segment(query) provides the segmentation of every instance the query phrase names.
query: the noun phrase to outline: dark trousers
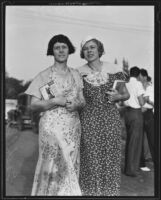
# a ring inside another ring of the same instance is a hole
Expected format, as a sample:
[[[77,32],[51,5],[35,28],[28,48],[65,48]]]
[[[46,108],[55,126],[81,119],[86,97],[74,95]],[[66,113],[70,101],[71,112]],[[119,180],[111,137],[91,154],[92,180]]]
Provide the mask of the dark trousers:
[[[143,133],[143,116],[141,110],[142,109],[135,109],[128,107],[125,110],[125,123],[126,127],[127,135],[125,150],[125,173],[129,175],[136,175],[140,165],[140,160],[142,147]]]
[[[147,109],[147,111],[143,112],[143,116],[144,130],[144,134],[147,134],[147,138],[149,147],[153,162],[154,162],[154,115],[152,109]],[[143,167],[145,166],[144,148],[143,144],[142,143],[142,148],[141,159],[140,166]]]

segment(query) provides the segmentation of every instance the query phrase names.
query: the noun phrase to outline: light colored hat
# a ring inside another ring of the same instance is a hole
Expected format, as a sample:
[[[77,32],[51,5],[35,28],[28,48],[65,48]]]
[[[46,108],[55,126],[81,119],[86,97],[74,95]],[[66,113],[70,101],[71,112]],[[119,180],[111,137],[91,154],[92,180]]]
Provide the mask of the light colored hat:
[[[88,36],[82,40],[81,45],[81,49],[82,49],[86,42],[87,42],[93,39],[97,39],[96,38],[92,36]]]

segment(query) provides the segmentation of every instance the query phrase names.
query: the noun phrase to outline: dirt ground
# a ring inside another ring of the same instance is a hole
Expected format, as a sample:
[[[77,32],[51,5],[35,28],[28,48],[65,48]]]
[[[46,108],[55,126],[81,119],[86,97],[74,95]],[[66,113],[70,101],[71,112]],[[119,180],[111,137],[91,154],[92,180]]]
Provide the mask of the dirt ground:
[[[14,128],[6,128],[6,196],[30,196],[32,185],[34,174],[38,156],[38,134],[33,133],[31,129],[27,129],[21,132]],[[121,189],[121,196],[129,196],[133,197],[140,196],[148,197],[149,196],[154,196],[154,173],[153,164],[154,163],[150,162],[146,164],[151,168],[151,172],[144,172],[140,171],[139,177],[131,177],[125,176],[122,172]],[[122,140],[122,169],[124,165],[124,152],[125,140]]]

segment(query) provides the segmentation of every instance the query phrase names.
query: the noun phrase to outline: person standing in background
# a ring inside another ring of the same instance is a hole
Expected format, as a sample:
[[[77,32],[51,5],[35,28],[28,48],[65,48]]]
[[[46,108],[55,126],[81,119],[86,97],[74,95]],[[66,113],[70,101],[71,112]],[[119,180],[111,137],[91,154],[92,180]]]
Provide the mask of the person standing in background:
[[[140,81],[142,82],[145,92],[144,97],[146,100],[146,102],[142,108],[143,117],[144,127],[144,134],[148,135],[147,136],[148,143],[149,145],[150,151],[152,158],[153,163],[154,161],[154,115],[153,111],[154,107],[154,89],[152,84],[150,80],[151,80],[148,74],[147,70],[143,69],[141,69],[140,72]],[[150,170],[146,165],[144,154],[144,142],[143,144],[141,160],[140,164],[141,170],[146,171],[150,171]]]
[[[124,73],[117,70],[119,70],[117,65],[101,61],[100,58],[104,52],[103,44],[97,39],[93,37],[86,37],[81,44],[81,58],[85,59],[87,63],[78,69],[82,76],[84,85],[83,92],[86,102],[86,106],[81,110],[80,115],[81,125],[82,129],[80,147],[80,185],[83,196],[116,196],[120,195],[121,169],[121,134],[122,126],[120,118],[120,115],[115,103],[121,100],[124,101],[130,97],[125,85],[126,77]],[[122,81],[120,89],[109,91],[111,90],[116,79]]]
[[[129,92],[130,96],[128,100],[124,102],[125,106],[126,106],[124,116],[127,135],[125,149],[125,167],[124,171],[127,176],[131,176],[133,177],[137,176],[137,172],[139,169],[141,153],[143,136],[143,117],[141,109],[145,102],[143,96],[145,92],[141,83],[139,80],[140,70],[137,66],[133,66],[135,67],[130,68],[130,79],[128,83],[126,83],[126,86]]]

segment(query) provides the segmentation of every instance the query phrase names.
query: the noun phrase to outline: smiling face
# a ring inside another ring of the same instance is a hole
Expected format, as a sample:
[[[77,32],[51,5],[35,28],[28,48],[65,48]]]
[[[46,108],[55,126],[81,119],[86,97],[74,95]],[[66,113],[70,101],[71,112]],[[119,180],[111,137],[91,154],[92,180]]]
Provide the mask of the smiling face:
[[[69,54],[69,49],[67,44],[63,43],[56,42],[53,47],[53,53],[55,60],[55,61],[59,62],[63,63],[61,62],[66,62],[68,58]]]
[[[84,58],[89,62],[95,61],[95,60],[99,59],[99,53],[97,44],[92,40],[87,42],[86,41],[85,46],[84,44],[82,51],[83,49]]]

